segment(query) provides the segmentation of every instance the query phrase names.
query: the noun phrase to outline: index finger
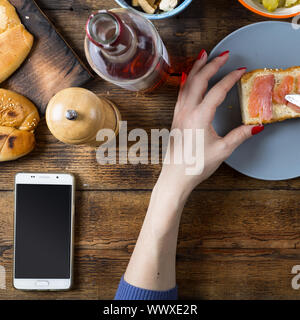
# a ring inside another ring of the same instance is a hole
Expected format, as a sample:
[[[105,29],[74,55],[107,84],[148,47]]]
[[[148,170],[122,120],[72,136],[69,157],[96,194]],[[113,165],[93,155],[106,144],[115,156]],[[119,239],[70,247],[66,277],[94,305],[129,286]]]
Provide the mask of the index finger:
[[[201,109],[202,107],[204,112],[208,114],[209,122],[213,120],[217,107],[223,102],[226,97],[228,93],[239,80],[246,70],[246,68],[240,68],[228,74],[221,80],[215,85],[209,91],[203,100],[200,107]]]
[[[188,102],[189,105],[196,107],[202,102],[204,95],[207,90],[209,80],[216,74],[219,70],[227,61],[229,57],[229,51],[226,51],[220,55],[212,60],[211,62],[207,63],[204,67],[200,68],[198,66],[202,61],[197,62],[191,71],[189,76],[185,84],[182,95],[183,97],[183,101]]]

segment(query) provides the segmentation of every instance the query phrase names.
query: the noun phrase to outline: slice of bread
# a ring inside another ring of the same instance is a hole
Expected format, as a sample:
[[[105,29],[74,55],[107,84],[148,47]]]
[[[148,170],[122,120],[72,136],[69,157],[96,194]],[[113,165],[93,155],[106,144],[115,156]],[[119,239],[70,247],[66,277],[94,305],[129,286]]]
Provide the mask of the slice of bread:
[[[254,70],[243,75],[238,85],[239,89],[240,104],[243,123],[249,125],[262,124],[269,123],[286,120],[287,119],[296,118],[300,117],[300,107],[297,111],[297,107],[292,108],[288,103],[278,103],[272,99],[272,115],[270,119],[265,119],[260,115],[255,117],[251,116],[249,111],[250,101],[250,97],[253,89],[253,85],[256,78],[262,76],[272,75],[273,74],[275,78],[273,92],[277,89],[278,85],[280,85],[286,76],[291,76],[295,79],[292,91],[287,93],[298,93],[300,86],[299,80],[300,72],[300,67],[292,67],[284,70],[280,69],[262,69]]]

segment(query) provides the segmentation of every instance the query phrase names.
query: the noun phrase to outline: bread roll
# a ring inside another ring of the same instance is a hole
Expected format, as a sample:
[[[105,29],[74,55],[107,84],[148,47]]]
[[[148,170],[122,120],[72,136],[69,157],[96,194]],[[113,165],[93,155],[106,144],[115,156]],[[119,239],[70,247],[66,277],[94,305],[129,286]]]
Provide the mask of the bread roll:
[[[35,138],[33,132],[40,120],[38,112],[35,106],[26,98],[14,92],[0,88],[0,162],[5,161],[14,160],[28,154],[35,147]]]
[[[0,0],[0,83],[4,81],[14,72],[18,69],[28,55],[32,47],[33,43],[33,37],[25,28],[22,24],[18,16],[14,7],[6,0]]]
[[[26,98],[18,94],[8,90],[0,89],[0,161],[14,160],[27,154],[35,147],[35,138],[33,132],[37,125],[40,119],[36,107]],[[31,50],[33,43],[33,37],[25,28],[21,23],[14,7],[6,0],[0,0],[0,83],[6,80],[23,62]]]
[[[0,0],[0,34],[16,26],[21,24],[21,22],[18,16],[14,7],[6,0]]]
[[[35,129],[40,119],[38,112],[36,108],[33,103],[23,96],[9,90],[0,89],[0,126],[14,127],[20,130],[25,130],[30,131]]]
[[[8,77],[18,69],[25,59],[29,53],[32,47],[33,43],[33,36],[28,32],[26,30],[23,25],[19,25],[1,34],[0,35],[0,83],[7,79]]]
[[[13,128],[0,126],[0,161],[5,161],[14,160],[19,158],[27,154],[32,151],[35,145],[35,138],[33,133],[28,131],[20,130]]]

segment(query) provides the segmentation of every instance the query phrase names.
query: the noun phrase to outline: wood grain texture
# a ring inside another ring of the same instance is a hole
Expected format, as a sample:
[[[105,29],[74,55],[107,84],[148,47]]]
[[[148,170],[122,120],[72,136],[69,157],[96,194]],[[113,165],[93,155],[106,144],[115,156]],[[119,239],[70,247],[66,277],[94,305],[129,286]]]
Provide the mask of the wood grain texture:
[[[255,191],[249,191],[246,195],[243,191],[211,192],[196,191],[192,195],[185,209],[180,230],[177,259],[178,277],[181,298],[247,298],[251,299],[284,298],[297,299],[299,293],[291,288],[291,268],[299,262],[300,224],[297,202],[299,191],[279,191],[262,191],[258,198]],[[0,201],[3,209],[0,218],[0,232],[2,236],[2,242],[0,246],[0,264],[6,268],[8,279],[6,291],[0,291],[0,298],[74,298],[105,299],[112,298],[132,251],[142,223],[150,195],[148,191],[100,191],[96,192],[77,192],[76,201],[75,262],[75,286],[73,291],[62,293],[26,293],[12,289],[12,266],[11,262],[13,230],[13,192],[0,192]],[[290,210],[284,213],[280,208],[286,204]],[[263,202],[267,203],[269,207],[262,206]]]
[[[97,164],[94,150],[87,147],[67,146],[57,141],[49,132],[43,120],[37,131],[37,148],[28,156],[15,162],[3,163],[0,167],[0,265],[4,265],[8,274],[7,291],[0,290],[0,299],[110,299],[114,296],[120,277],[124,272],[137,237],[146,211],[152,188],[160,171],[160,165],[125,165],[101,166]],[[299,299],[299,292],[291,288],[291,268],[299,263],[300,229],[300,179],[272,182],[252,179],[238,173],[224,164],[212,177],[200,185],[192,194],[185,208],[179,235],[177,262],[177,275],[180,297],[186,299]],[[13,203],[13,184],[14,174],[21,171],[73,172],[76,176],[77,182],[76,209],[75,286],[72,291],[60,293],[45,293],[23,292],[12,289]],[[194,0],[190,8],[176,18],[155,22],[175,62],[176,73],[183,68],[183,57],[195,58],[202,47],[209,51],[224,37],[238,28],[264,19],[244,9],[236,0]],[[86,86],[99,95],[106,96],[117,104],[124,119],[128,120],[129,130],[138,127],[150,132],[151,128],[169,128],[178,90],[178,77],[174,76],[169,84],[150,95],[138,96],[96,78]],[[90,12],[99,8],[109,8],[117,6],[113,0],[38,0],[39,5],[84,61],[83,43],[84,35],[83,26]]]
[[[82,190],[132,190],[136,189],[151,190],[153,187],[160,171],[160,165],[99,165],[96,160],[96,152],[93,148],[82,146],[69,146],[57,141],[50,133],[46,125],[45,120],[42,120],[36,132],[37,145],[34,151],[27,156],[16,161],[1,163],[0,170],[0,190],[13,190],[14,180],[14,175],[18,172],[39,172],[43,171],[50,172],[69,172],[75,174],[77,182],[77,189]],[[120,107],[124,119],[128,119],[128,126],[129,130],[135,127],[139,127],[143,128],[149,132],[151,127],[158,128],[170,128],[173,107],[162,106],[158,103],[152,106],[153,101],[145,98],[131,98],[129,104],[124,103],[120,94],[110,95],[111,99]],[[235,171],[224,163],[218,171],[209,179],[196,188],[203,190],[228,190],[237,189],[246,191],[250,189],[259,191],[264,189],[273,190],[283,189],[288,190],[300,190],[300,180],[296,179],[281,181],[270,181],[256,180],[245,176]],[[173,92],[174,101],[177,93]],[[159,114],[163,115],[159,120]],[[134,113],[130,108],[133,107]],[[138,101],[142,101],[141,105]]]
[[[40,10],[33,0],[11,0],[11,3],[15,6],[22,21],[26,28],[35,38],[33,47],[29,56],[21,67],[4,83],[4,87],[15,91],[21,93],[35,103],[43,116],[45,109],[51,97],[60,90],[69,87],[82,85],[92,78],[90,73],[86,67],[81,63],[73,50],[66,43],[57,32],[46,16]]]

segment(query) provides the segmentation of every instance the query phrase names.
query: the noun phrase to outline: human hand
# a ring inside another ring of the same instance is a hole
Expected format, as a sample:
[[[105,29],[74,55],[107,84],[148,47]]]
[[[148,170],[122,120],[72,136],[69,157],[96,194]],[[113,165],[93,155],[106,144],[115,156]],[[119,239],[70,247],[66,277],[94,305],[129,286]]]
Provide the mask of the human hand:
[[[202,50],[188,77],[183,73],[181,86],[173,117],[172,130],[176,129],[182,132],[186,129],[192,129],[192,143],[183,138],[181,143],[174,142],[171,138],[169,144],[169,149],[167,153],[171,160],[171,163],[164,163],[158,183],[164,191],[174,193],[180,197],[186,198],[197,185],[212,175],[226,158],[242,143],[254,134],[261,132],[265,128],[262,126],[249,126],[243,125],[231,131],[224,137],[220,137],[213,128],[212,123],[217,108],[223,101],[228,93],[245,72],[246,68],[241,68],[231,72],[206,93],[209,81],[227,61],[229,57],[228,50],[207,64],[207,56],[206,51]],[[185,159],[179,164],[173,162],[172,158],[182,151],[180,144],[184,145],[194,157],[199,157],[199,150],[202,150],[203,165],[191,174],[186,174],[193,159]],[[204,141],[197,141],[196,136],[197,129],[201,129],[204,134]]]

